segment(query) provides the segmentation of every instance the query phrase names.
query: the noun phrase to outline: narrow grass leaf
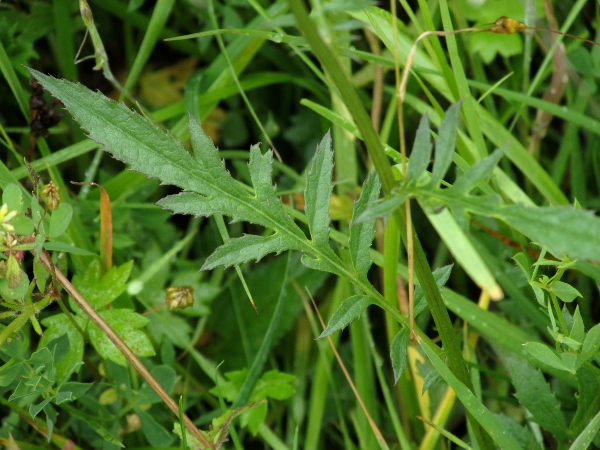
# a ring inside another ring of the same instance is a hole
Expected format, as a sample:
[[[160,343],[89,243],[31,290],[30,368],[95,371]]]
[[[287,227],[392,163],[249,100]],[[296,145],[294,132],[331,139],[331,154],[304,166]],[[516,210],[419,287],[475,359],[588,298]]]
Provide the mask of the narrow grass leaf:
[[[597,435],[600,429],[600,410],[597,413],[585,428],[579,435],[572,444],[569,448],[569,450],[584,450],[588,449],[594,439]]]
[[[311,237],[315,245],[321,248],[329,248],[329,208],[333,186],[331,178],[333,163],[332,159],[333,155],[331,148],[331,136],[329,131],[318,145],[312,164],[310,171],[308,172],[305,193],[305,211],[308,221]]]
[[[394,383],[396,384],[401,376],[406,365],[407,357],[407,348],[409,340],[409,329],[404,326],[396,335],[393,339],[390,348],[390,355],[392,363],[392,367],[394,372]]]
[[[455,392],[462,404],[488,433],[499,447],[504,450],[521,450],[521,447],[518,443],[511,435],[507,434],[505,429],[502,424],[492,412],[486,408],[479,398],[453,374],[432,348],[427,345],[421,345],[422,348],[437,371]]]
[[[486,291],[493,300],[500,300],[503,296],[503,291],[496,281],[491,271],[481,256],[475,248],[469,237],[463,230],[457,222],[453,214],[446,207],[437,213],[431,212],[424,208],[427,217],[442,239],[456,260],[478,287]]]
[[[408,169],[407,183],[416,184],[418,180],[425,171],[430,162],[432,152],[431,133],[428,115],[425,113],[422,117],[419,124],[410,156],[410,161]]]
[[[171,13],[175,0],[158,0],[155,5],[152,15],[142,42],[138,51],[137,51],[135,60],[129,72],[129,74],[124,86],[126,91],[130,91],[134,87],[136,82],[151,54],[161,34],[163,33],[165,25]]]
[[[522,406],[526,408],[533,415],[532,420],[561,440],[567,436],[567,428],[558,402],[541,372],[532,366],[526,361],[514,355],[506,354],[504,355],[500,354],[503,365],[508,369],[511,379],[516,390],[516,396]]]
[[[452,162],[452,156],[454,152],[461,102],[458,102],[450,107],[446,112],[445,117],[440,126],[438,136],[435,147],[435,156],[430,185],[435,188],[439,187],[442,180],[449,168]]]
[[[373,219],[359,223],[354,223],[354,219],[360,216],[370,203],[378,199],[381,186],[379,179],[374,171],[366,181],[363,186],[361,194],[354,206],[352,220],[350,227],[349,250],[354,268],[359,278],[366,280],[368,271],[372,263],[370,256],[370,250],[375,234],[375,219]]]
[[[343,301],[338,309],[334,312],[325,329],[318,338],[323,338],[332,334],[337,331],[341,330],[349,325],[353,321],[357,319],[368,306],[374,303],[374,300],[370,297],[362,295],[355,295]]]

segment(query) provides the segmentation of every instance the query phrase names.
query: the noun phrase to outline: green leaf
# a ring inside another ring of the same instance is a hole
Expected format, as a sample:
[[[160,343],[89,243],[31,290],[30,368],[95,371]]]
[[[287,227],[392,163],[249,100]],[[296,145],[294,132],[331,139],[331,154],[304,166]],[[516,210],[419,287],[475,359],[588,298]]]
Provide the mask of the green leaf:
[[[538,207],[519,204],[507,205],[500,203],[498,196],[457,196],[451,189],[431,191],[427,189],[413,188],[410,194],[418,196],[423,201],[430,201],[436,204],[440,204],[459,207],[479,215],[498,218],[527,236],[533,241],[548,247],[553,254],[559,256],[566,254],[573,259],[595,259],[600,252],[600,219],[591,212],[566,206],[548,207]]]
[[[323,338],[332,334],[337,331],[342,329],[349,325],[353,321],[357,319],[368,306],[374,303],[374,300],[370,297],[362,295],[355,295],[343,301],[338,309],[334,312],[325,329],[318,338]]]
[[[291,374],[286,373],[275,370],[271,370],[263,374],[256,385],[251,398],[252,401],[262,400],[268,397],[278,400],[284,400],[293,396],[296,391],[293,385],[295,380],[295,376]]]
[[[12,364],[8,363],[1,366],[0,369],[0,387],[6,387],[10,385],[13,381],[20,377],[27,372],[28,368],[25,364],[26,363],[22,361]]]
[[[248,192],[247,187],[233,179],[226,169],[215,147],[193,117],[189,117],[189,127],[192,140],[193,156],[189,154],[177,140],[129,109],[79,85],[53,78],[31,70],[32,75],[51,93],[61,100],[77,121],[88,131],[90,138],[100,143],[117,158],[131,165],[131,169],[159,179],[165,184],[177,185],[187,192],[179,196],[163,199],[160,204],[176,213],[185,213],[199,215],[224,214],[232,217],[234,221],[245,221],[261,225],[282,235],[287,248],[299,250],[305,253],[303,260],[309,267],[344,275],[348,275],[338,257],[329,246],[329,222],[328,209],[332,186],[330,177],[332,162],[329,136],[325,137],[319,146],[307,183],[306,196],[306,209],[313,245],[285,211],[270,180],[272,157],[270,150],[262,156],[257,146],[251,147],[249,164],[254,193]],[[279,244],[275,249],[280,250],[285,246]],[[307,258],[306,253],[312,254],[313,258]],[[247,258],[250,252],[244,252]]]
[[[493,153],[483,159],[478,161],[456,180],[450,189],[458,195],[466,195],[478,184],[490,176],[493,170],[504,155],[504,150],[496,149]]]
[[[35,230],[33,222],[30,218],[24,215],[20,214],[10,220],[10,224],[14,227],[15,234],[24,235],[32,234]]]
[[[585,327],[582,316],[580,310],[578,305],[573,316],[573,324],[571,328],[569,337],[577,342],[582,343],[585,339],[586,335],[585,331]]]
[[[600,376],[597,371],[589,367],[583,366],[578,369],[577,374],[578,394],[576,395],[577,401],[577,409],[575,415],[572,420],[569,429],[569,435],[574,436],[582,432],[582,431],[592,419],[594,415],[598,412],[598,405],[600,405]]]
[[[132,350],[137,356],[153,356],[155,352],[151,342],[146,334],[140,329],[147,325],[149,319],[131,310],[123,309],[111,309],[100,312],[100,314],[112,328]],[[94,324],[90,323],[88,326],[88,335],[91,343],[101,356],[123,366],[126,366],[126,360],[123,355],[100,329]]]
[[[133,266],[133,261],[126,262],[120,266],[111,268],[104,276],[101,276],[101,268],[99,259],[94,259],[87,267],[85,273],[81,276],[74,276],[72,282],[78,290],[94,308],[99,309],[111,303],[125,291],[127,287],[127,282]],[[76,312],[80,310],[71,300],[71,306]]]
[[[390,353],[394,375],[394,383],[396,384],[401,376],[406,365],[407,357],[407,350],[409,339],[409,329],[404,326],[396,335],[393,339],[390,348]]]
[[[48,76],[29,68],[31,74],[54,96],[60,99],[76,121],[83,125],[92,140],[100,143],[116,157],[131,165],[132,169],[161,180],[167,184],[177,185],[187,190],[198,192],[204,192],[211,180],[202,178],[202,170],[182,145],[172,135],[165,133],[158,127],[143,118],[123,105],[110,100],[99,92],[93,92],[80,85]]]
[[[531,269],[531,265],[527,257],[524,253],[518,253],[511,258],[517,263],[517,265],[521,270],[525,276],[528,282],[531,279],[532,275]]]
[[[380,201],[374,202],[368,205],[365,211],[356,218],[353,223],[360,223],[382,217],[390,216],[397,208],[405,202],[410,193],[405,191],[398,194],[386,198]]]
[[[428,115],[425,113],[422,117],[419,124],[410,156],[410,162],[408,168],[406,184],[416,184],[420,177],[426,170],[430,162],[432,152],[431,133]]]
[[[73,212],[73,208],[69,204],[65,202],[61,202],[56,210],[52,212],[50,219],[50,224],[48,233],[48,237],[55,238],[63,234],[67,229],[69,225],[72,218]]]
[[[549,287],[550,291],[553,293],[564,302],[568,303],[572,302],[576,297],[582,297],[581,293],[577,289],[566,283],[556,280],[551,283]]]
[[[528,410],[532,415],[532,419],[558,439],[563,440],[567,435],[567,428],[558,402],[541,372],[532,366],[525,360],[514,355],[500,355],[503,363],[507,368],[516,391],[516,396],[522,406]]]
[[[52,341],[63,336],[68,337],[69,345],[69,351],[54,364],[57,370],[57,379],[64,380],[70,371],[75,365],[83,360],[84,346],[83,337],[65,314],[57,314],[43,319],[41,322],[45,328],[44,335],[40,338],[39,348],[47,347]],[[74,316],[73,319],[77,322],[80,327],[85,328],[85,319],[79,316]]]
[[[274,252],[279,253],[288,249],[304,250],[308,249],[305,235],[284,210],[271,181],[272,155],[270,151],[261,156],[258,146],[251,147],[249,167],[254,190],[254,195],[247,192],[242,185],[232,178],[219,158],[217,149],[194,119],[190,118],[190,129],[196,164],[203,172],[203,176],[211,181],[208,187],[201,193],[184,192],[180,194],[163,198],[158,204],[176,213],[204,216],[215,214],[229,215],[236,221],[248,221],[276,231],[275,235],[266,238],[258,237],[245,237],[240,240],[231,240],[209,257],[202,269],[213,268],[220,264],[229,265],[262,258],[266,254]]]
[[[56,397],[55,402],[57,405],[64,402],[68,401],[72,401],[76,400],[86,393],[93,385],[93,383],[69,382],[62,384]]]
[[[495,215],[536,242],[548,246],[551,252],[559,257],[566,254],[573,258],[594,259],[600,252],[600,219],[594,215],[592,211],[577,210],[571,207],[532,207],[516,204],[500,208]]]
[[[556,368],[561,370],[572,371],[572,369],[569,365],[565,364],[563,360],[552,350],[545,345],[537,342],[529,342],[523,345],[527,352],[536,359],[541,362],[552,367]]]
[[[52,397],[48,397],[41,401],[40,403],[36,404],[31,404],[29,408],[29,414],[34,418],[48,405],[53,398]]]
[[[14,274],[14,278],[11,277],[13,282],[19,281],[19,283],[13,288],[9,286],[9,277],[7,276],[0,280],[0,296],[8,300],[18,300],[23,299],[29,287],[29,281],[27,275],[23,272],[15,258],[10,254],[8,262],[10,263],[12,258],[16,264],[13,266],[15,271]]]
[[[8,289],[12,290],[16,290],[20,285],[24,279],[28,281],[27,278],[15,256],[13,253],[9,253],[8,258],[6,265],[6,280]]]
[[[268,410],[268,406],[266,402],[260,404],[253,408],[249,411],[245,412],[241,417],[241,422],[243,426],[247,427],[250,432],[254,435],[258,433],[260,426],[263,422],[266,417]]]
[[[257,262],[266,255],[272,253],[280,253],[290,248],[289,241],[284,235],[278,233],[270,236],[266,236],[246,235],[242,237],[228,240],[225,244],[217,248],[206,260],[201,269],[202,270],[210,270],[221,265],[227,267],[253,260]]]
[[[178,379],[177,374],[173,368],[165,365],[162,365],[152,368],[151,373],[152,375],[159,383],[163,387],[167,393],[171,394],[175,387]],[[138,404],[147,403],[158,403],[162,401],[151,387],[145,382],[138,391]]]
[[[142,431],[149,444],[154,448],[161,448],[166,447],[172,444],[175,437],[168,431],[157,421],[156,421],[152,415],[140,408],[135,407],[134,410],[141,420],[141,425]]]
[[[329,131],[319,144],[316,151],[311,167],[307,175],[305,194],[305,211],[313,243],[318,247],[322,249],[329,249],[329,208],[333,186],[331,178],[333,163],[333,153],[331,149],[331,137]]]
[[[459,101],[450,107],[446,112],[445,117],[440,126],[438,136],[435,147],[435,156],[430,184],[431,187],[438,188],[442,180],[449,168],[452,162],[452,156],[454,152],[461,102]]]
[[[362,189],[361,195],[354,206],[350,228],[349,249],[354,269],[360,279],[367,280],[367,274],[372,263],[370,256],[370,250],[375,234],[375,219],[362,222],[358,224],[354,222],[355,218],[359,217],[367,207],[367,205],[374,201],[378,198],[381,187],[377,174],[373,172],[365,182]]]
[[[64,243],[60,242],[56,242],[48,242],[44,243],[43,248],[49,251],[55,251],[74,254],[74,255],[89,256],[95,256],[96,254],[88,250],[82,249],[69,244]]]
[[[5,187],[2,194],[2,204],[6,204],[9,212],[14,211],[21,213],[25,211],[24,205],[24,201],[21,188],[17,185],[13,183],[8,183]]]
[[[59,361],[69,353],[70,349],[70,345],[68,336],[65,332],[63,335],[54,338],[47,343],[45,347],[49,349],[53,355],[53,359],[55,363]]]
[[[522,426],[512,417],[501,414],[496,414],[497,419],[499,420],[506,431],[516,439],[523,449],[534,450],[542,450],[531,430],[527,425]]]
[[[577,365],[580,366],[590,359],[597,355],[600,350],[600,324],[596,324],[595,326],[590,329],[587,333],[581,349],[580,355],[578,357]]]

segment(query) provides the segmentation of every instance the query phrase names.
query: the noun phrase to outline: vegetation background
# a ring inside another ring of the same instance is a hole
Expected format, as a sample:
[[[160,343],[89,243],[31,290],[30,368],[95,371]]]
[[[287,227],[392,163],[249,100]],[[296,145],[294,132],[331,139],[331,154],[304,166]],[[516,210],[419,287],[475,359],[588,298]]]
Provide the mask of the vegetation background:
[[[51,0],[0,2],[0,184],[7,210],[0,210],[2,320],[0,339],[0,442],[8,448],[207,448],[188,433],[180,440],[183,424],[80,309],[66,282],[56,282],[54,267],[63,273],[124,340],[215,448],[521,448],[600,448],[600,310],[598,301],[600,220],[586,210],[599,208],[600,170],[599,45],[537,29],[508,35],[478,31],[427,37],[416,43],[423,30],[448,32],[473,26],[487,28],[503,15],[536,27],[558,29],[586,39],[598,40],[600,2],[515,0],[400,1],[393,5],[362,0],[311,0],[310,17],[302,16],[304,1],[128,0]],[[299,246],[255,248],[238,257],[213,252],[230,238],[270,235],[262,221],[235,217],[240,211],[227,204],[179,216],[155,203],[189,183],[176,166],[178,147],[163,131],[180,141],[201,163],[195,145],[212,148],[193,128],[197,119],[225,161],[227,173],[207,163],[235,194],[241,183],[268,193],[276,234],[285,221],[270,190],[268,149],[273,149],[272,176],[285,218],[291,216],[311,240]],[[410,343],[406,317],[410,290],[403,201],[410,197],[415,234],[417,341]],[[129,117],[102,96],[41,74],[73,81],[129,106],[137,112]],[[413,65],[399,122],[398,83],[407,61]],[[334,249],[340,264],[325,267],[305,256]],[[403,172],[399,123],[403,123],[411,168]],[[67,112],[33,81],[28,67],[40,71],[33,76],[65,104]],[[256,143],[264,158],[249,169],[250,147]],[[386,200],[377,204],[378,188],[369,174],[377,169]],[[127,154],[134,141],[156,153]],[[311,298],[329,326],[324,337]],[[393,175],[395,190],[388,189],[383,167]],[[44,268],[42,246],[53,259]]]

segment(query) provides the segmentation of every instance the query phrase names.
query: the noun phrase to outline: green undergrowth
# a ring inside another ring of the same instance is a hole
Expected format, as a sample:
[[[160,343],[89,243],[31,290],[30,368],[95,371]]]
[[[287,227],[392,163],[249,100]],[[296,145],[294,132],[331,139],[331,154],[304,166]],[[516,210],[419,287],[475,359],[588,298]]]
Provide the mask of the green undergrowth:
[[[508,36],[482,32],[424,38],[415,50],[402,113],[409,159],[406,169],[402,160],[394,63],[404,67],[416,38],[425,30],[449,31],[488,24],[504,14],[543,28],[553,13],[562,31],[595,40],[599,3],[580,1],[545,12],[543,1],[399,1],[396,21],[387,6],[364,1],[313,1],[309,12],[301,0],[269,2],[81,1],[58,0],[5,5],[0,10],[0,70],[5,80],[0,107],[0,256],[0,442],[9,448],[222,448],[583,449],[600,447],[600,332],[598,302],[600,246],[598,135],[600,131],[597,87],[600,47],[541,31]],[[414,273],[414,334],[412,340],[407,302]],[[410,202],[412,226],[407,232],[405,202]],[[78,47],[87,32],[89,39],[75,65]],[[560,96],[557,82],[569,77]]]

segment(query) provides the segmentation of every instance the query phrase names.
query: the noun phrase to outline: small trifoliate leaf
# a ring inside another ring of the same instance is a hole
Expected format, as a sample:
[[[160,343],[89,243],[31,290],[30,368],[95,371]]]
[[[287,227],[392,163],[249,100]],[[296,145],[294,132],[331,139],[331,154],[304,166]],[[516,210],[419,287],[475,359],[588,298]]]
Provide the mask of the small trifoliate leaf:
[[[370,297],[362,295],[355,295],[343,301],[338,309],[334,312],[325,329],[318,338],[323,338],[332,334],[337,331],[347,327],[350,323],[358,318],[368,306],[374,303],[374,300]]]
[[[368,271],[372,263],[370,256],[370,250],[375,234],[375,220],[364,221],[359,224],[354,223],[354,219],[360,216],[369,204],[378,198],[381,186],[378,177],[373,172],[365,182],[360,196],[354,207],[350,229],[349,248],[352,261],[355,270],[359,278],[366,280]]]

